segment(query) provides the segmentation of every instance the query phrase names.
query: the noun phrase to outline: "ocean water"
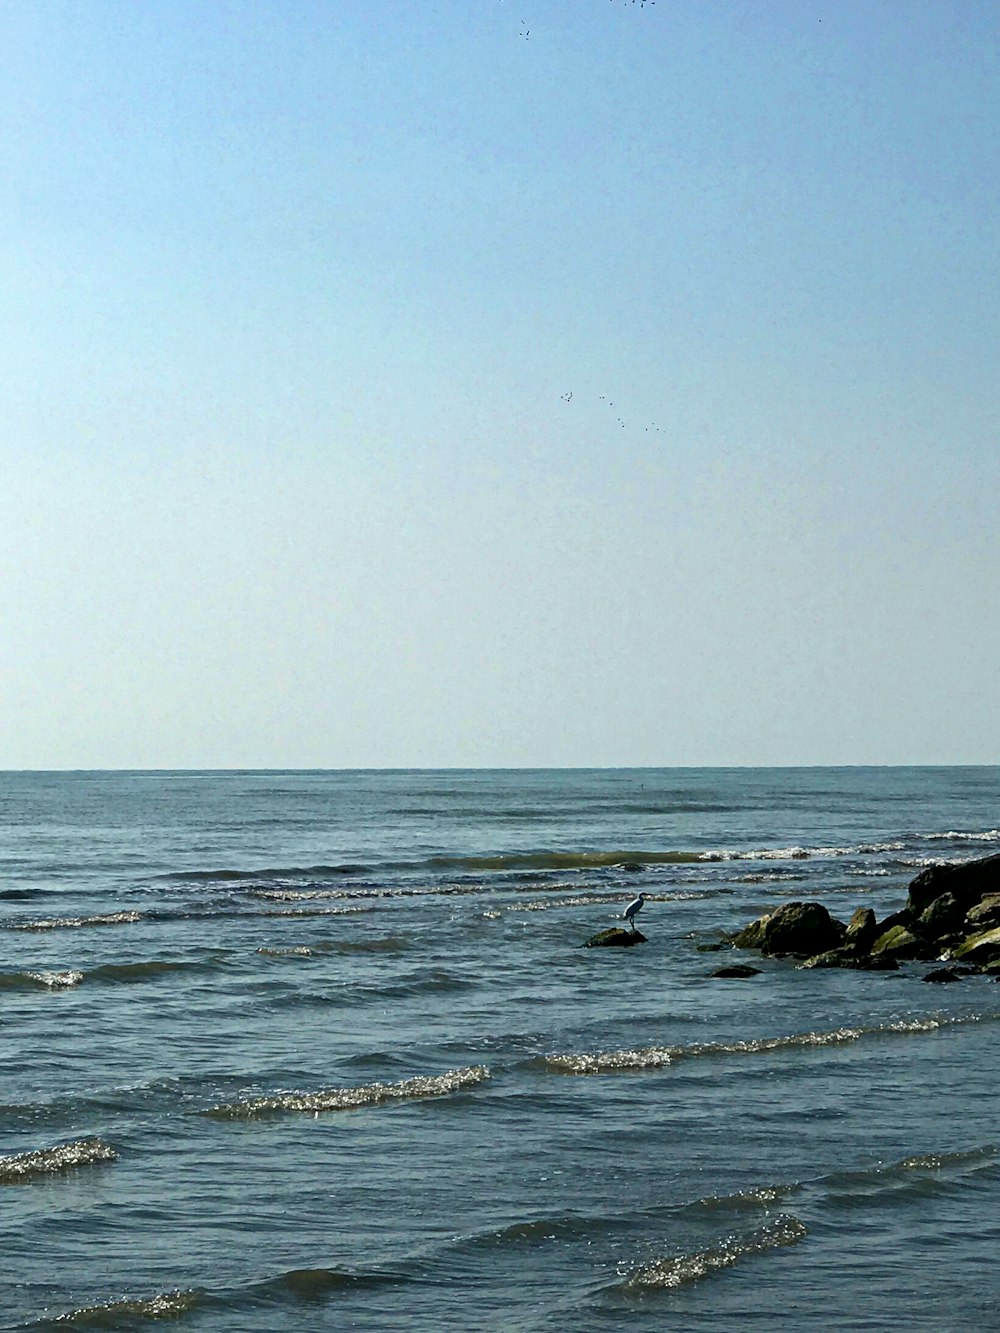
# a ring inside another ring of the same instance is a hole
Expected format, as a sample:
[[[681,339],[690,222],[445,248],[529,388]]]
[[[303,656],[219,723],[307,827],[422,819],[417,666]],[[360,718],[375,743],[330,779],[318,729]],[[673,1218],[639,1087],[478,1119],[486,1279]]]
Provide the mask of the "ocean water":
[[[1000,1329],[1000,1128],[997,1113],[1000,987],[985,977],[927,986],[922,963],[891,973],[804,971],[777,959],[745,982],[711,976],[729,954],[705,951],[725,933],[790,898],[818,899],[843,918],[863,904],[883,915],[902,905],[909,880],[924,866],[1000,849],[1000,768],[0,774],[0,1069],[0,1328],[23,1329],[175,1327],[205,1333],[305,1330],[561,1330],[888,1329]],[[638,922],[649,942],[629,950],[581,949],[640,888],[649,896]]]

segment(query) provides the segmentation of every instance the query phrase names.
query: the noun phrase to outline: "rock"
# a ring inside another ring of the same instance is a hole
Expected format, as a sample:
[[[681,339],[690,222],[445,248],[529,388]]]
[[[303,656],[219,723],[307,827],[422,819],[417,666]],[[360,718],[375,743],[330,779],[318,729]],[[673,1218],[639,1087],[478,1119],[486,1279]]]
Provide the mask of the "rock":
[[[898,970],[899,966],[898,960],[891,954],[884,953],[877,955],[865,955],[857,958],[852,966],[859,970],[882,971]]]
[[[586,941],[584,947],[626,947],[647,942],[647,938],[639,931],[626,930],[619,927],[614,927],[600,932]]]
[[[936,938],[953,931],[960,926],[965,916],[965,909],[951,892],[946,892],[932,900],[920,915],[915,924],[915,929],[923,935]]]
[[[761,969],[752,966],[736,964],[722,967],[713,972],[711,976],[716,978],[737,979],[744,979],[761,973]]]
[[[858,908],[854,913],[848,923],[844,940],[845,946],[852,946],[857,953],[867,953],[877,936],[878,928],[874,911],[869,908]]]
[[[980,902],[968,910],[965,919],[969,925],[984,929],[1000,924],[1000,893],[986,895]]]
[[[732,938],[732,945],[736,948],[761,948],[764,941],[764,933],[767,925],[771,920],[774,914],[766,914],[736,933]]]
[[[871,947],[872,957],[885,954],[898,958],[909,959],[916,958],[927,951],[927,943],[902,924],[897,924],[891,926],[880,934]]]
[[[846,946],[839,948],[831,949],[808,958],[798,967],[803,970],[829,968],[855,967],[859,956],[854,947]]]
[[[907,908],[888,915],[878,924],[876,930],[876,938],[898,925],[909,927],[913,921],[913,915]]]
[[[961,974],[953,969],[945,968],[939,968],[927,973],[922,977],[923,982],[938,983],[947,983],[957,981],[961,979]]]
[[[978,963],[989,963],[1000,959],[1000,927],[995,927],[989,930],[972,934],[950,950],[951,960],[967,959]]]
[[[910,884],[907,907],[917,917],[937,898],[949,892],[965,911],[989,894],[1000,893],[1000,853],[991,856],[957,864],[940,864],[931,866],[919,874]]]
[[[810,957],[837,947],[842,943],[845,933],[843,924],[834,920],[822,904],[814,902],[791,902],[784,904],[767,919],[763,929],[762,952],[766,954],[791,954],[804,957]]]

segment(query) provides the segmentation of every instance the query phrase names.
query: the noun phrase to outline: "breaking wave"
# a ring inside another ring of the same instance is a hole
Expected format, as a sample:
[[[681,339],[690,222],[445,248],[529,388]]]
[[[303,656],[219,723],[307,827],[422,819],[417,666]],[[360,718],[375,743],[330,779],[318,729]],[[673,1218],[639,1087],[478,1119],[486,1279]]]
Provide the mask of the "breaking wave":
[[[558,1054],[543,1057],[542,1065],[551,1072],[579,1075],[637,1071],[662,1068],[684,1059],[762,1054],[785,1049],[841,1045],[874,1036],[924,1034],[946,1026],[979,1021],[979,1015],[966,1017],[901,1020],[892,1023],[742,1040],[733,1042],[715,1042],[592,1053]]]
[[[51,918],[7,923],[7,929],[26,931],[40,931],[107,926],[135,923],[143,919],[144,914],[137,911],[124,911],[113,913],[79,917]]]
[[[202,1300],[201,1293],[194,1291],[171,1291],[148,1298],[124,1298],[106,1303],[81,1308],[50,1318],[39,1320],[23,1326],[27,1329],[43,1330],[71,1327],[128,1331],[134,1329],[136,1321],[172,1320],[193,1310]]]
[[[72,1142],[50,1148],[0,1157],[0,1184],[19,1184],[84,1166],[116,1160],[119,1155],[115,1149],[98,1139],[86,1139]]]
[[[663,1258],[635,1269],[621,1285],[623,1290],[632,1291],[655,1288],[678,1288],[703,1279],[732,1266],[744,1259],[797,1243],[807,1235],[806,1225],[791,1214],[779,1214],[747,1236],[728,1236],[716,1247],[685,1255]]]
[[[68,969],[66,970],[47,970],[0,973],[0,990],[17,989],[43,989],[47,990],[70,989],[84,980],[84,972]]]
[[[435,1076],[420,1076],[393,1083],[376,1082],[362,1086],[324,1090],[313,1093],[291,1092],[221,1104],[208,1109],[203,1114],[219,1119],[255,1119],[291,1112],[315,1113],[351,1110],[399,1101],[443,1096],[477,1084],[489,1078],[491,1073],[485,1066],[469,1066]]]

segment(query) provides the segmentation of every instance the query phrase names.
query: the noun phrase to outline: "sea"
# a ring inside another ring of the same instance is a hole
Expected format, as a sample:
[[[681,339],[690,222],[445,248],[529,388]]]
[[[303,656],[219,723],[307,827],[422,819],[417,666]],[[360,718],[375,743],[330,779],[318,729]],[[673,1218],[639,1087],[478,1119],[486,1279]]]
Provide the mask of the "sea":
[[[164,1324],[194,1333],[275,1333],[279,1330],[459,1330],[463,1333],[659,1333],[663,1330],[979,1330],[1000,1328],[1000,987],[986,975],[927,985],[928,962],[886,972],[816,970],[728,950],[726,934],[788,900],[818,900],[843,920],[862,905],[883,916],[899,908],[920,869],[1000,851],[1000,767],[432,771],[0,772],[0,1327],[6,1330],[145,1329]],[[641,946],[584,948],[642,890]],[[712,975],[736,960],[762,969],[745,980]]]

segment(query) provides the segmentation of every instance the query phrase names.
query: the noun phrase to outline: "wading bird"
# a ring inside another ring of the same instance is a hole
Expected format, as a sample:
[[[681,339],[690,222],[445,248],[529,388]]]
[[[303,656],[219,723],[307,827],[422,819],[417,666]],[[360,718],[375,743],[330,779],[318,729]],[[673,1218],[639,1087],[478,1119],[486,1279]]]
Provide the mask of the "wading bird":
[[[634,919],[635,915],[642,909],[645,899],[645,894],[640,892],[637,897],[630,902],[624,910],[623,917],[629,924],[632,930],[636,930]]]

